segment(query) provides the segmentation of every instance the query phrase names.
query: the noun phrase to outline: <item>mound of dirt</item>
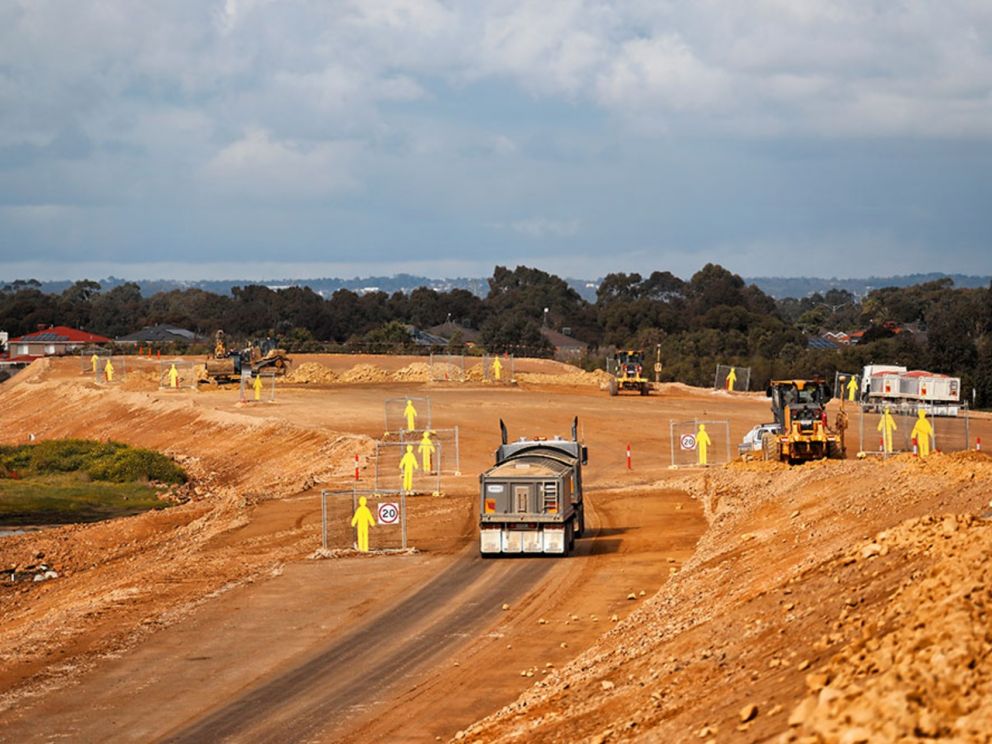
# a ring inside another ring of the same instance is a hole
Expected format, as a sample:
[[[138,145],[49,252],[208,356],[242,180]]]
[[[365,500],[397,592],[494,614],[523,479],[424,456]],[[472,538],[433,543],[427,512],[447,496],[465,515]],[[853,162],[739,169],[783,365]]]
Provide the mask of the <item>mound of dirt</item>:
[[[445,362],[438,362],[431,365],[430,373],[432,381],[463,381],[465,377],[465,373],[461,366],[451,363]]]
[[[603,370],[596,370],[591,372],[575,369],[575,371],[561,374],[536,373],[522,372],[514,375],[519,382],[541,385],[584,386],[595,386],[605,390],[613,376]]]
[[[396,371],[392,375],[392,380],[399,382],[428,382],[431,378],[431,368],[429,364],[421,362],[414,362]]]
[[[337,381],[338,376],[334,371],[327,367],[318,363],[312,362],[307,362],[294,368],[284,377],[284,382],[292,384],[330,384]]]
[[[375,365],[364,363],[360,363],[345,372],[338,378],[341,383],[376,383],[387,382],[391,379],[389,374]]]

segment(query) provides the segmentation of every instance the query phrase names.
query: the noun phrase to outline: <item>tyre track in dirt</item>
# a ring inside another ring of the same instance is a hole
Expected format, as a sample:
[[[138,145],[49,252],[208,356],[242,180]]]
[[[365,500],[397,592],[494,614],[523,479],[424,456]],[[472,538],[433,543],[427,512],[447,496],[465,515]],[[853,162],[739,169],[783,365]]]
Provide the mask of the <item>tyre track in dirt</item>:
[[[473,545],[448,569],[417,593],[364,624],[295,668],[253,688],[240,697],[165,738],[175,744],[239,739],[261,742],[305,741],[340,722],[341,716],[364,701],[375,699],[391,685],[432,659],[449,653],[452,643],[458,643],[493,618],[494,609],[534,587],[556,563],[548,558],[524,558],[502,561],[485,560],[473,554],[476,549]],[[375,646],[375,639],[390,638],[388,644]]]

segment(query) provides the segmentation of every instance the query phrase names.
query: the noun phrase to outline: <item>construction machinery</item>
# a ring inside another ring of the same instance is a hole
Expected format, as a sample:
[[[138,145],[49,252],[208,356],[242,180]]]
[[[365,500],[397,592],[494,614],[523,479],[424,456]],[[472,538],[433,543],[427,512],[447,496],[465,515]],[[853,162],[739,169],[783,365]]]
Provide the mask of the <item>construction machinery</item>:
[[[565,555],[573,549],[575,539],[584,533],[582,466],[588,462],[587,448],[578,441],[578,418],[572,422],[571,439],[532,437],[509,443],[506,425],[500,420],[502,443],[495,453],[496,464],[480,475],[480,551],[484,558],[503,554],[540,553]]]
[[[838,416],[838,425],[833,429],[829,427],[826,406],[833,396],[830,385],[822,378],[811,379],[774,380],[769,383],[766,394],[771,400],[771,409],[780,431],[766,431],[762,436],[762,448],[764,459],[794,463],[824,458],[841,459],[845,457],[843,427]]]
[[[271,337],[259,342],[252,342],[242,350],[228,350],[223,330],[218,330],[215,337],[215,346],[213,355],[207,359],[205,364],[207,381],[215,383],[238,380],[244,372],[250,371],[253,376],[264,371],[280,376],[286,374],[291,361],[284,349],[277,348]]]
[[[641,396],[649,395],[651,388],[651,383],[643,374],[643,365],[644,355],[642,350],[627,350],[615,353],[611,359],[610,367],[614,376],[609,383],[609,395],[616,396],[619,392],[630,390],[637,391]]]

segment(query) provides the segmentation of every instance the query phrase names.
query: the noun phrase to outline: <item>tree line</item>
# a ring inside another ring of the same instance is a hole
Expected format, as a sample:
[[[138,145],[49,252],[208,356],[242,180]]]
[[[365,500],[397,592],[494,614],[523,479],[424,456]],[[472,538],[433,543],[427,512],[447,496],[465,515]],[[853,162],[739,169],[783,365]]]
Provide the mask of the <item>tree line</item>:
[[[541,328],[564,332],[590,345],[582,364],[588,368],[602,365],[609,350],[622,347],[661,351],[664,378],[699,385],[712,384],[716,363],[752,367],[752,386],[762,386],[770,379],[858,371],[867,363],[890,363],[961,376],[964,390],[981,406],[992,406],[992,288],[957,289],[950,278],[903,288],[877,288],[861,298],[841,289],[778,301],[719,265],[707,264],[686,281],[664,270],[649,275],[614,273],[602,279],[595,302],[586,301],[560,277],[531,267],[495,267],[485,298],[458,288],[443,293],[425,287],[406,293],[336,291],[328,299],[306,287],[275,289],[257,285],[235,287],[229,296],[198,289],[171,290],[145,297],[133,282],[105,291],[94,281],[78,281],[60,294],[44,294],[36,281],[18,281],[0,288],[0,327],[14,337],[50,324],[77,327],[114,338],[147,326],[165,324],[189,329],[208,338],[220,328],[233,340],[269,336],[292,352],[329,350],[412,351],[415,347],[407,326],[427,329],[449,322],[480,333],[480,345],[492,353],[546,356],[554,353]],[[828,330],[865,330],[861,343],[836,349],[808,349],[807,340]],[[456,332],[450,346],[460,349],[465,340]]]

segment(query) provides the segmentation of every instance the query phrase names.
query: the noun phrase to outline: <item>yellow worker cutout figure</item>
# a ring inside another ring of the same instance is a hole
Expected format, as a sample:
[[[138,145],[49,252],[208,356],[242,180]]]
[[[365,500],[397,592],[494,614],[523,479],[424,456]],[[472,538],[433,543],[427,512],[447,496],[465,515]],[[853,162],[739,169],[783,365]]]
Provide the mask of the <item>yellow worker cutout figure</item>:
[[[110,359],[108,358],[107,362],[104,368],[105,377],[107,382],[112,382],[114,374],[114,368]]]
[[[255,375],[253,383],[254,397],[254,401],[260,401],[263,389],[263,385],[261,375]]]
[[[175,363],[172,363],[169,370],[168,375],[169,387],[174,389],[178,388],[179,374],[177,369]]]
[[[849,401],[856,401],[856,394],[858,387],[856,377],[852,376],[849,382],[846,387],[847,388],[848,396]]]
[[[736,382],[737,378],[736,372],[734,367],[731,367],[730,371],[726,378],[726,391],[732,391]]]
[[[367,499],[364,495],[359,498],[359,505],[355,511],[350,525],[356,529],[357,535],[357,545],[360,552],[369,552],[369,528],[376,525],[376,521],[367,505]]]
[[[91,356],[91,360],[92,372],[95,374],[97,371],[98,362],[99,356],[95,353]]]
[[[436,447],[431,439],[429,431],[425,431],[418,448],[421,455],[423,473],[428,474],[433,471],[432,462],[433,455],[436,451]]]
[[[699,424],[698,430],[696,436],[696,445],[698,460],[698,464],[704,466],[708,464],[708,448],[712,443],[706,431],[705,424]]]
[[[498,357],[495,357],[492,364],[492,371],[494,380],[498,382],[501,380],[502,365]]]
[[[889,407],[885,407],[884,411],[877,427],[877,431],[882,432],[883,436],[883,448],[885,453],[893,453],[893,444],[892,433],[898,429],[894,419],[891,414]]]
[[[918,410],[918,419],[910,435],[916,439],[919,457],[923,458],[928,456],[931,452],[931,442],[934,432],[932,424],[927,420],[925,410]]]
[[[414,471],[418,469],[417,459],[414,453],[413,445],[407,444],[405,453],[401,459],[399,466],[402,473],[402,486],[404,491],[413,492],[413,483]]]
[[[417,412],[411,400],[408,399],[403,414],[405,416],[407,423],[407,429],[412,432],[415,428]]]

